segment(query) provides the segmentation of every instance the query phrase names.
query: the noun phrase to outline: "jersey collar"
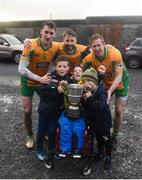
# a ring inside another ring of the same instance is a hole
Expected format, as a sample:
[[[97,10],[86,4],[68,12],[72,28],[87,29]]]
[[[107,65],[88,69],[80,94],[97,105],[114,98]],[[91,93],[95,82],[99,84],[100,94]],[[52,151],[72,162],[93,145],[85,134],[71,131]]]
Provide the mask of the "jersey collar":
[[[64,45],[64,51],[68,54],[75,54],[77,50],[76,51],[76,47],[75,45],[75,49],[74,47],[72,51],[68,51],[65,47]]]
[[[108,57],[108,50],[105,46],[104,49],[104,55],[100,57],[99,57],[94,54],[96,59],[101,62],[106,58]]]
[[[40,36],[38,39],[37,37],[37,41],[38,45],[42,47],[42,49],[46,50],[50,48],[52,45],[52,43],[50,43],[48,47],[44,47],[42,43]]]

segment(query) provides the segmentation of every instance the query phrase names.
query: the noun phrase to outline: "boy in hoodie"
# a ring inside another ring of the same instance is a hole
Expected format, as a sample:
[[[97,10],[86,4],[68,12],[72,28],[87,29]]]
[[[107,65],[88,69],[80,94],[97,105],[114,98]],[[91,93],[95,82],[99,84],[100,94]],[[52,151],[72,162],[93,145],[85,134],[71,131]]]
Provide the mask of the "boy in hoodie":
[[[85,70],[82,76],[82,81],[84,88],[88,90],[83,94],[84,98],[84,103],[83,101],[85,111],[87,116],[87,119],[91,129],[95,130],[94,131],[97,142],[97,146],[98,150],[97,154],[94,156],[98,159],[96,160],[101,159],[105,156],[104,169],[107,170],[111,168],[111,152],[112,150],[110,130],[112,126],[112,121],[110,108],[108,104],[107,103],[107,91],[104,89],[102,81],[98,84],[98,76],[96,71],[92,68]]]
[[[63,104],[64,95],[60,89],[62,83],[70,83],[71,79],[70,78],[67,74],[69,70],[69,65],[68,58],[65,56],[60,56],[57,58],[55,71],[51,72],[51,74],[47,75],[51,77],[51,81],[50,83],[41,85],[39,93],[40,101],[38,108],[39,118],[38,128],[36,144],[36,154],[39,160],[41,160],[41,161],[45,159],[44,163],[47,168],[51,168],[53,166],[55,142],[56,132],[56,130],[58,126],[58,119],[60,112],[61,107]],[[47,132],[48,138],[48,155],[46,159],[45,160],[46,154],[43,145],[44,140],[45,132]]]

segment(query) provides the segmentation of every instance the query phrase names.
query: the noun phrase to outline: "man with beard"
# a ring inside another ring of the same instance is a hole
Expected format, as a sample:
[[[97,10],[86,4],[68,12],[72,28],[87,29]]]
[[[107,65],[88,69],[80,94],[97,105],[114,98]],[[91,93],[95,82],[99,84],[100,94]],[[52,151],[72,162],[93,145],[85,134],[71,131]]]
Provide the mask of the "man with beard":
[[[70,64],[70,69],[69,74],[72,75],[73,70],[76,65],[80,65],[82,61],[83,58],[90,53],[90,48],[88,46],[77,44],[77,33],[72,30],[68,30],[63,33],[63,42],[61,42],[57,53],[55,59],[56,59],[58,55],[63,55],[68,57]],[[27,38],[24,42],[25,46],[30,48],[32,40],[28,39]],[[53,68],[54,70],[54,62],[52,61],[50,68],[50,72]]]
[[[83,58],[90,53],[90,48],[86,46],[78,44],[77,43],[77,35],[74,31],[70,30],[68,30],[63,33],[63,41],[64,42],[60,43],[60,47],[58,53],[60,55],[64,55],[68,57],[70,64],[70,73],[72,74],[74,67],[81,64]]]

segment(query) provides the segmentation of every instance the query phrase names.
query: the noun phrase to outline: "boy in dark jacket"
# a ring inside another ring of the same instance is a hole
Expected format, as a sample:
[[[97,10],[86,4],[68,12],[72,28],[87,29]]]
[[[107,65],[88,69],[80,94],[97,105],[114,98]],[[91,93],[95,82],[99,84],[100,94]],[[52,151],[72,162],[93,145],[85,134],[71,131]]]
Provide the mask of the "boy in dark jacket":
[[[84,107],[87,114],[87,118],[90,123],[91,128],[93,128],[97,142],[98,151],[95,157],[98,159],[102,159],[105,155],[104,169],[106,169],[106,170],[111,168],[111,154],[112,148],[111,143],[110,130],[112,126],[112,120],[110,108],[108,104],[107,103],[107,91],[104,89],[102,81],[98,84],[98,79],[97,72],[92,68],[85,70],[82,76],[82,80],[84,88],[86,91],[84,94]]]
[[[54,152],[56,135],[56,130],[58,126],[58,119],[60,112],[61,107],[63,103],[64,96],[61,90],[62,86],[59,84],[64,83],[70,83],[71,79],[70,78],[67,74],[69,70],[69,65],[68,58],[65,56],[60,56],[57,58],[55,71],[54,71],[50,74],[51,80],[50,84],[45,84],[41,85],[39,92],[40,102],[38,107],[39,119],[37,136],[36,145],[36,154],[39,160],[43,160],[45,159],[44,163],[47,168],[51,168],[53,165]],[[48,156],[45,160],[46,155],[45,151],[43,147],[44,137],[46,132],[47,132],[48,138]]]

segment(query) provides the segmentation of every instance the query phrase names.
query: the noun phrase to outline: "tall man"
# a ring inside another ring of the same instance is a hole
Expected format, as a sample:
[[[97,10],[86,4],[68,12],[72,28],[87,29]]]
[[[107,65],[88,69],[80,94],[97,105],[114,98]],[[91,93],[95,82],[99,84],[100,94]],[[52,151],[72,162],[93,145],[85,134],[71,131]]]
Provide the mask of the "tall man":
[[[52,42],[53,39],[56,33],[56,25],[51,21],[47,21],[43,23],[43,24],[40,31],[40,37],[37,38],[32,40],[30,49],[25,47],[25,48],[22,54],[21,60],[20,61],[18,70],[21,75],[21,87],[22,103],[24,114],[24,122],[25,126],[28,136],[26,143],[26,147],[29,148],[33,148],[33,140],[32,121],[32,117],[31,119],[32,111],[32,99],[34,92],[38,92],[38,87],[43,83],[50,83],[51,79],[51,77],[47,75],[48,70],[49,68],[49,64],[53,59],[57,52],[59,48],[59,43]]]
[[[87,56],[84,59],[81,65],[85,68],[91,66],[92,66],[97,70],[99,71],[100,67],[104,66],[106,70],[104,78],[104,82],[105,86],[108,91],[108,94],[107,103],[109,103],[112,95],[115,93],[115,112],[114,127],[112,135],[112,141],[113,149],[116,150],[117,146],[117,141],[116,137],[117,137],[120,126],[123,119],[123,114],[126,103],[128,93],[129,83],[129,75],[127,70],[123,62],[121,54],[118,49],[114,47],[108,46],[110,47],[105,46],[105,42],[103,37],[99,34],[96,33],[91,37],[90,42],[90,46],[93,52],[92,52]]]

